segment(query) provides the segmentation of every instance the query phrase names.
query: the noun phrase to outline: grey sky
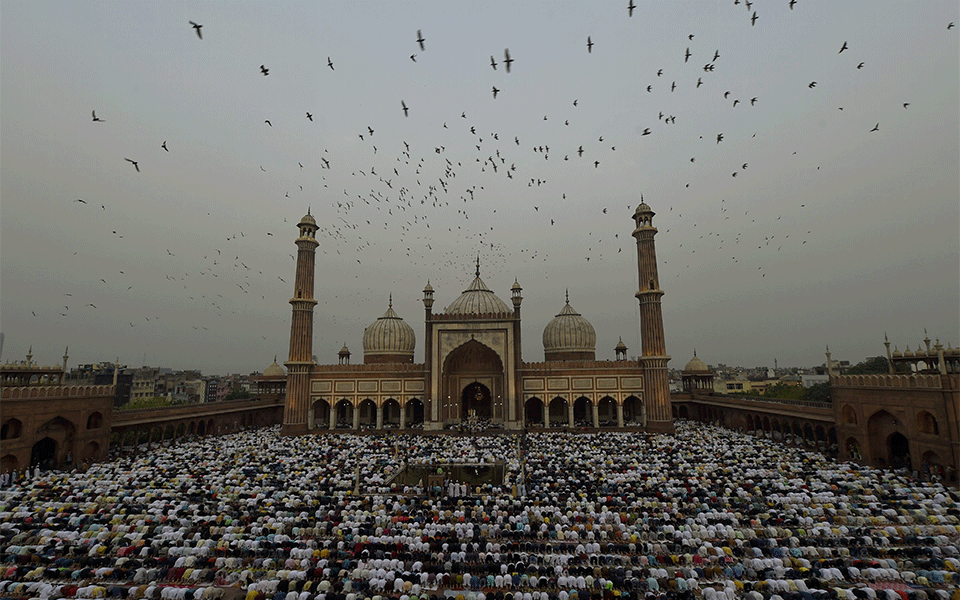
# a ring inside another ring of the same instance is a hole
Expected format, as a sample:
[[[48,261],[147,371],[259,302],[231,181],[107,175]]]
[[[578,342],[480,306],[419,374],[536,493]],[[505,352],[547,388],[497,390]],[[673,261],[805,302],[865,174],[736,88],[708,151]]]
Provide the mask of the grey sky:
[[[397,312],[417,331],[417,360],[422,360],[422,288],[429,278],[441,311],[469,284],[478,252],[484,281],[506,301],[515,276],[524,288],[524,359],[542,360],[541,331],[563,305],[563,294],[598,330],[598,358],[612,358],[618,335],[637,355],[636,256],[630,216],[641,195],[654,208],[667,347],[676,368],[696,352],[710,363],[804,365],[822,363],[825,343],[843,360],[879,354],[884,330],[902,349],[929,334],[960,345],[960,297],[958,95],[960,72],[956,2],[875,2],[756,1],[756,26],[744,5],[728,2],[642,2],[629,19],[625,3],[307,3],[3,2],[0,47],[0,265],[4,359],[17,358],[32,344],[40,363],[54,363],[69,343],[72,364],[109,359],[223,373],[260,369],[287,352],[297,221],[310,206],[320,225],[314,347],[322,362],[333,362],[344,340],[360,361],[362,330],[385,311],[390,292]],[[516,59],[509,75],[502,68],[504,48]],[[427,40],[424,52],[415,43],[418,28]],[[189,20],[203,24],[200,41]]]

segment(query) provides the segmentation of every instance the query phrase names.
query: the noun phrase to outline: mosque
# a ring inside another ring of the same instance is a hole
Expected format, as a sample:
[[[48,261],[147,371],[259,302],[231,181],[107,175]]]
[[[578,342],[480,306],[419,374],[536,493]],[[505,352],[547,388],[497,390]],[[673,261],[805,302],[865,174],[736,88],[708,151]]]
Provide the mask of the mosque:
[[[340,351],[338,364],[318,364],[312,353],[315,266],[317,222],[309,212],[298,223],[299,232],[290,339],[286,376],[286,396],[282,432],[289,436],[334,429],[407,429],[440,430],[465,426],[519,431],[539,427],[592,427],[635,428],[655,432],[673,432],[665,343],[655,248],[654,212],[642,199],[633,216],[638,257],[640,329],[642,349],[640,358],[629,361],[623,340],[616,344],[614,361],[596,359],[596,333],[591,323],[567,302],[542,333],[544,360],[530,363],[521,357],[521,320],[522,288],[516,280],[510,290],[510,306],[481,280],[479,258],[472,283],[441,312],[434,312],[434,290],[428,282],[423,290],[424,318],[424,364],[413,363],[417,336],[413,328],[395,312],[390,301],[385,313],[366,329],[363,335],[363,363],[352,365],[346,344]],[[274,363],[263,379],[283,379],[283,369]]]

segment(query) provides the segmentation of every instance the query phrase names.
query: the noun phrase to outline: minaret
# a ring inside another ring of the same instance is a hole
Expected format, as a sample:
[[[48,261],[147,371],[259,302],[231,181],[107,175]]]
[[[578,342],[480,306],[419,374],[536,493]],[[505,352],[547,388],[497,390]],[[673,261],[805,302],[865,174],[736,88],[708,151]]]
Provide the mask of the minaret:
[[[65,347],[65,351],[63,356],[63,360],[62,364],[63,372],[60,378],[60,384],[63,385],[67,375],[68,346]]]
[[[311,372],[313,364],[312,351],[313,329],[313,311],[317,301],[313,298],[314,290],[315,259],[316,249],[319,243],[315,238],[317,224],[309,211],[298,223],[299,235],[295,242],[298,250],[294,288],[294,297],[289,301],[292,306],[291,332],[288,359],[285,363],[287,370],[286,402],[281,433],[285,435],[299,435],[307,432],[307,421],[309,402]]]
[[[632,234],[637,239],[639,285],[640,289],[635,295],[639,302],[641,344],[642,350],[639,362],[644,371],[643,384],[643,401],[646,408],[648,431],[674,433],[667,364],[670,358],[666,354],[661,305],[661,298],[664,293],[659,286],[654,237],[658,231],[652,224],[654,213],[642,198],[633,216],[636,226]]]
[[[888,361],[888,373],[893,375],[894,371],[892,360],[892,356],[890,350],[890,343],[887,337],[887,333],[885,331],[884,336],[884,343],[886,350]]]
[[[434,289],[428,280],[423,290],[423,302],[425,309],[425,322],[424,363],[426,370],[424,393],[424,411],[425,421],[432,421],[433,417],[434,404],[440,400],[433,398],[432,377],[433,362],[432,309],[434,302]]]
[[[516,277],[511,289],[511,300],[514,308],[513,333],[513,352],[514,356],[513,363],[516,370],[522,363],[521,318],[522,289]],[[517,375],[514,379],[516,383],[515,389],[509,391],[513,397],[506,397],[503,404],[504,416],[505,421],[510,413],[509,407],[512,405],[522,428],[525,413],[523,403],[522,378]]]

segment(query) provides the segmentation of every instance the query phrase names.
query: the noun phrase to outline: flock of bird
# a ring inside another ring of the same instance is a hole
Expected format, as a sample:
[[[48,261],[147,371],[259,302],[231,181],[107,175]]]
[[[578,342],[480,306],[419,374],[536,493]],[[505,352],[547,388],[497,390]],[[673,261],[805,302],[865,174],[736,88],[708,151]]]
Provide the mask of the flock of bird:
[[[633,248],[628,219],[637,202],[615,206],[606,201],[595,201],[595,211],[605,219],[603,228],[582,230],[563,220],[570,203],[586,203],[589,199],[568,197],[561,189],[550,199],[538,189],[552,190],[557,161],[566,169],[602,174],[629,132],[613,129],[586,140],[566,133],[585,108],[578,97],[569,97],[563,114],[543,114],[543,138],[530,139],[489,126],[489,120],[455,109],[438,118],[437,131],[424,130],[420,138],[382,146],[376,124],[384,119],[420,117],[418,104],[409,97],[396,98],[396,116],[377,114],[354,138],[358,148],[325,148],[295,161],[302,177],[277,190],[277,198],[289,203],[289,215],[310,206],[319,223],[318,270],[331,268],[323,256],[339,255],[339,265],[355,264],[355,279],[361,280],[367,267],[393,252],[422,267],[425,279],[444,281],[450,301],[461,291],[473,256],[481,251],[484,271],[511,279],[519,265],[549,264],[551,255],[532,244],[519,245],[497,235],[497,223],[523,218],[531,228],[564,228],[570,251],[581,253],[583,263],[590,267]],[[236,314],[244,309],[226,298],[233,294],[257,296],[275,308],[279,323],[287,323],[287,313],[276,302],[278,286],[285,295],[293,286],[293,262],[262,268],[251,259],[269,236],[269,246],[295,260],[292,241],[296,220],[284,218],[273,223],[259,224],[188,248],[203,259],[171,263],[163,275],[188,306],[205,306],[216,316]],[[780,217],[760,223],[735,198],[723,199],[706,220],[692,223],[668,197],[654,200],[664,238],[675,229],[675,252],[659,251],[663,272],[679,278],[700,255],[723,256],[732,267],[746,256],[779,251],[788,245],[801,250],[815,230],[787,228]],[[665,108],[633,132],[639,137],[666,135],[685,115],[670,111],[669,93],[716,94],[711,102],[741,111],[755,110],[764,103],[763,90],[724,90],[723,48],[704,48],[693,33],[676,42],[675,62],[649,74],[645,91]],[[327,318],[340,327],[362,327],[378,315],[338,317],[337,308],[386,295],[384,288],[367,287],[350,290],[330,290],[317,294]],[[511,77],[523,77],[515,67],[525,59],[506,48],[489,56],[489,68],[504,79],[490,90],[494,102],[511,102]],[[519,196],[509,214],[489,213],[487,187],[507,181]],[[838,60],[849,61],[852,71],[862,71],[869,62],[848,40],[837,40]],[[409,60],[421,66],[431,49],[423,30],[417,30]],[[144,174],[158,157],[121,157],[135,173]],[[735,6],[744,5],[750,27],[762,27],[763,21],[751,1],[732,0]],[[750,173],[748,156],[737,155],[729,177],[744,179]],[[604,40],[588,34],[583,51],[600,61]],[[289,126],[289,116],[265,111],[262,127]],[[728,144],[727,131],[701,135],[715,148]],[[79,198],[72,200],[87,210],[97,205],[106,213],[106,203]],[[203,37],[204,24],[188,21],[200,44],[212,43]],[[358,150],[366,154],[369,164],[339,158]],[[158,140],[157,147],[167,153],[177,152],[176,141]],[[198,316],[191,327],[207,331],[216,323]],[[312,125],[318,109],[305,106],[300,118]],[[411,299],[418,299],[419,282],[404,282]],[[273,67],[261,64],[250,71],[268,78]],[[101,119],[93,109],[92,122],[110,127],[110,114]],[[693,155],[686,168],[695,169],[708,160]],[[106,280],[125,274],[119,270],[100,279],[104,285],[123,286]],[[736,233],[722,223],[732,218],[742,225]],[[631,20],[637,7],[630,0],[623,17]],[[797,84],[817,94],[817,80]],[[881,122],[862,132],[872,136],[881,132]],[[802,10],[802,2],[788,1],[789,10]],[[793,218],[807,208],[804,203],[792,208]],[[483,213],[483,228],[470,218]],[[325,66],[336,73],[333,60],[328,55]],[[760,279],[767,276],[762,263],[756,268]],[[529,205],[522,198],[523,189],[530,188]],[[178,253],[167,248],[166,258],[175,259]],[[59,314],[69,318],[70,306],[64,306]],[[144,324],[160,317],[143,315]],[[267,174],[262,164],[249,167]],[[127,321],[132,329],[142,323]],[[455,245],[441,241],[454,237]],[[83,308],[97,309],[92,301]],[[903,100],[902,111],[912,103]]]

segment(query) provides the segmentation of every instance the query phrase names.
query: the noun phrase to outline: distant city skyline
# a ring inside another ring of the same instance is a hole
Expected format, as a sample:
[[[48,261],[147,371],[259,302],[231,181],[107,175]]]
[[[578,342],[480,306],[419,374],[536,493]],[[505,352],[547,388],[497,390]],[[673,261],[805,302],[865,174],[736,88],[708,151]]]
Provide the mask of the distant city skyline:
[[[732,2],[643,4],[628,15],[627,3],[332,4],[212,2],[199,5],[86,2],[5,3],[0,51],[0,217],[0,329],[12,338],[2,346],[2,360],[18,360],[31,344],[39,361],[57,361],[68,344],[74,364],[116,359],[220,374],[253,372],[287,356],[297,220],[309,209],[319,222],[314,352],[320,363],[333,363],[344,341],[361,363],[363,330],[385,312],[391,292],[395,311],[417,332],[415,360],[423,360],[422,288],[430,280],[440,312],[469,285],[479,253],[481,278],[503,300],[515,278],[523,287],[523,359],[542,361],[541,331],[570,297],[570,304],[597,328],[597,359],[612,359],[619,337],[638,356],[637,265],[630,216],[642,197],[654,209],[666,345],[671,368],[681,368],[694,353],[709,364],[809,366],[824,363],[824,347],[853,364],[883,353],[883,333],[902,350],[922,342],[924,328],[945,344],[960,345],[960,173],[960,50],[956,2],[801,2],[754,6],[759,18]]]

